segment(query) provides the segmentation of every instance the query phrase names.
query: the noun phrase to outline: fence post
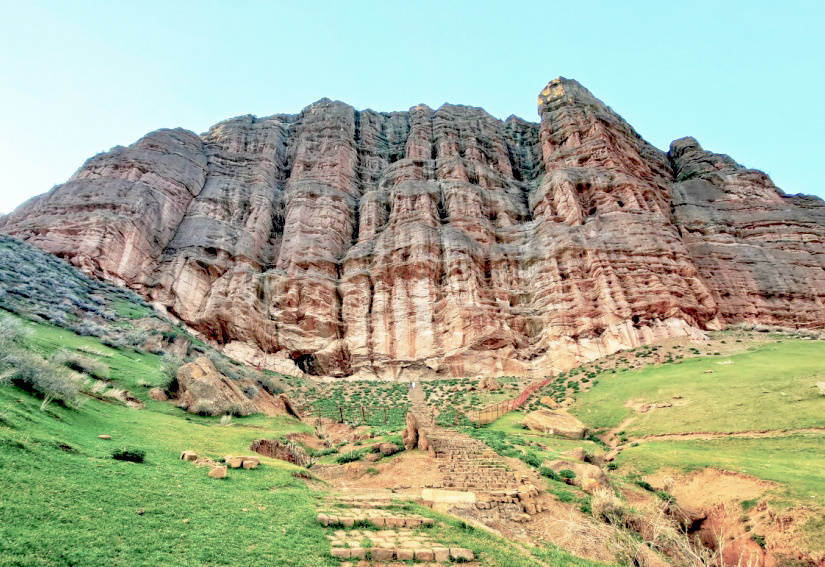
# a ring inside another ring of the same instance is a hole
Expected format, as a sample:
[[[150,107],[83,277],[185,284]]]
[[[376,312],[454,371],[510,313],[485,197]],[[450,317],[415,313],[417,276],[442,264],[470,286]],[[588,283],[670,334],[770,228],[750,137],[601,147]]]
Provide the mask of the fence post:
[[[339,410],[339,423],[343,423],[344,422],[342,408],[339,404],[338,408]]]
[[[383,413],[384,423],[386,426],[387,420],[386,411],[386,407],[383,408]]]
[[[361,404],[362,422],[366,423],[365,414],[364,406],[362,405]]]

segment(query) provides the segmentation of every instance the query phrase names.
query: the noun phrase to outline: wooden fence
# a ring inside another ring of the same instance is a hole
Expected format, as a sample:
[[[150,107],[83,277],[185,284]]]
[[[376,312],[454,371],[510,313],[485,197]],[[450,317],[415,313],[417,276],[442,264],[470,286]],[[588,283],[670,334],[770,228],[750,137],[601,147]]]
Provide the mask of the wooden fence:
[[[548,377],[543,380],[534,382],[529,385],[516,397],[489,405],[479,410],[466,412],[467,419],[478,426],[491,423],[504,415],[521,407],[531,395],[551,382],[552,377]]]

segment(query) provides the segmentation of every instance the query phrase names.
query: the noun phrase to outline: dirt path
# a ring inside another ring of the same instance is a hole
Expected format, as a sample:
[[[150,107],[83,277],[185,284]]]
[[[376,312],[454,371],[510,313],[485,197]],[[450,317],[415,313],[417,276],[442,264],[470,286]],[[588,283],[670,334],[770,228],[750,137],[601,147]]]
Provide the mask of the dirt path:
[[[749,430],[733,432],[691,432],[679,433],[651,434],[630,438],[626,438],[624,442],[619,441],[618,432],[622,431],[635,420],[637,416],[632,416],[622,421],[619,425],[609,430],[600,438],[610,448],[606,461],[612,461],[620,452],[634,444],[638,444],[656,441],[689,441],[694,440],[705,441],[721,439],[741,439],[774,438],[797,434],[811,433],[825,435],[825,427],[819,427],[788,429],[758,430]]]
[[[779,437],[796,434],[807,433],[825,434],[825,427],[814,427],[810,428],[788,429],[762,430],[750,430],[734,432],[695,432],[660,434],[652,434],[634,438],[628,439],[627,443],[635,442],[637,443],[662,440],[709,440],[731,438],[764,438]]]

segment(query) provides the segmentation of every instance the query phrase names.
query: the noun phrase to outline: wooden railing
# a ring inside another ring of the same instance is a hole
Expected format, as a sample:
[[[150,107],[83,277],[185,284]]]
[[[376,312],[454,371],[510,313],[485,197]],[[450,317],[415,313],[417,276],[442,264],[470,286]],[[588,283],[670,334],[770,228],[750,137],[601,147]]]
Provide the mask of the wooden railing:
[[[548,377],[543,380],[534,382],[529,385],[516,397],[489,405],[479,410],[466,412],[467,419],[478,426],[488,424],[496,420],[502,416],[521,407],[531,395],[551,382],[552,377]]]

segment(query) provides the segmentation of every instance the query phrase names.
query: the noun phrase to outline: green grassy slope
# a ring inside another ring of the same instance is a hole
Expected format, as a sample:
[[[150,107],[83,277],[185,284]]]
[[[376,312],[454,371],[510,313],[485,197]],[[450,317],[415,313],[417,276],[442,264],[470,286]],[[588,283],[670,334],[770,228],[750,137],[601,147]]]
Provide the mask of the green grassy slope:
[[[773,493],[777,502],[822,503],[825,499],[825,434],[781,431],[825,427],[825,397],[818,393],[815,383],[825,380],[825,341],[777,339],[728,356],[711,356],[646,367],[642,369],[603,375],[595,387],[578,395],[572,412],[589,425],[598,429],[615,427],[630,417],[623,431],[629,443],[616,460],[622,471],[646,474],[664,467],[688,471],[711,467],[745,473],[779,483]],[[775,430],[774,436],[762,438],[678,439],[659,439],[633,443],[633,439],[648,435],[699,432],[742,432]],[[638,414],[624,404],[629,400],[674,403],[672,407],[657,408]]]
[[[252,439],[279,437],[290,432],[311,432],[311,428],[291,418],[236,417],[229,426],[220,425],[220,419],[186,414],[168,403],[147,401],[146,409],[138,410],[89,398],[77,410],[51,403],[41,410],[39,399],[10,385],[0,384],[0,523],[0,565],[73,565],[94,566],[267,564],[305,566],[338,565],[328,554],[329,548],[323,528],[315,521],[315,506],[326,490],[313,491],[292,474],[300,469],[284,462],[264,458],[260,469],[231,471],[228,480],[209,479],[205,469],[178,460],[180,450],[188,449],[217,459],[226,454],[247,453]],[[439,541],[473,549],[486,565],[522,567],[536,565],[536,558],[548,565],[597,565],[549,546],[529,550],[426,509],[415,507],[416,511],[445,522],[439,533]],[[100,353],[110,365],[112,380],[125,385],[160,380],[156,356],[106,347],[95,340],[42,324],[33,325],[32,348],[41,351],[59,346]],[[146,450],[145,463],[118,462],[110,457],[112,451],[125,446]],[[98,440],[99,433],[113,436],[111,440]]]
[[[704,357],[685,360],[679,364],[663,364],[638,370],[603,375],[597,386],[578,396],[572,412],[585,422],[595,427],[614,427],[633,414],[633,410],[623,405],[630,400],[642,400],[646,402],[673,401],[674,396],[682,396],[677,405],[639,415],[627,429],[628,436],[668,433],[712,431],[724,432],[825,426],[825,398],[818,394],[815,383],[825,379],[825,342],[810,340],[787,340],[755,347],[750,351],[723,357]]]
[[[75,408],[53,401],[42,406],[39,397],[0,379],[0,566],[200,566],[257,564],[303,566],[334,566],[340,564],[330,556],[324,528],[315,521],[316,505],[329,489],[312,489],[294,474],[302,470],[288,463],[262,457],[262,466],[254,470],[231,470],[227,479],[208,479],[207,470],[177,459],[183,449],[217,459],[229,454],[245,454],[254,438],[277,438],[292,432],[312,432],[310,427],[290,417],[249,416],[222,425],[220,418],[189,415],[172,404],[149,399],[148,388],[164,383],[160,354],[146,353],[129,334],[134,320],[159,317],[131,293],[86,278],[62,262],[21,243],[0,236],[0,319],[16,318],[25,330],[22,348],[45,359],[60,351],[81,355],[107,365],[107,388],[123,388],[145,403],[145,409],[132,409],[117,401],[92,396],[85,387]],[[598,565],[549,546],[528,549],[411,503],[410,508],[440,520],[439,541],[473,549],[484,565],[526,567],[538,564],[588,567]],[[123,448],[141,449],[146,455],[143,464],[114,460],[111,452]],[[204,345],[190,338],[198,353],[216,354]],[[393,389],[383,393],[386,399],[403,401]],[[307,386],[284,377],[284,384]],[[184,332],[169,325],[165,332]],[[99,434],[111,435],[111,440],[98,439]]]
[[[293,466],[268,459],[259,470],[232,472],[227,480],[208,479],[206,470],[178,460],[180,450],[189,449],[215,457],[247,451],[252,439],[308,429],[290,418],[268,419],[257,417],[237,419],[229,426],[220,426],[219,420],[134,409],[90,399],[78,411],[51,404],[42,412],[37,399],[11,386],[0,385],[0,522],[0,565],[223,565],[269,558],[274,564],[309,565],[333,565],[325,558],[326,542],[314,519],[313,496],[302,481],[292,476]],[[146,450],[146,462],[139,464],[112,460],[111,450],[124,446]],[[102,432],[113,436],[109,441],[96,438]]]

